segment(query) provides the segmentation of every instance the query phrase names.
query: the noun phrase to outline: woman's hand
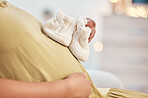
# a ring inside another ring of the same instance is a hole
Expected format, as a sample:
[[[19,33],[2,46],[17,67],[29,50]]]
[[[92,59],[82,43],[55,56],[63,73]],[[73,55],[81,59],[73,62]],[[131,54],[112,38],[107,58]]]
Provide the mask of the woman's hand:
[[[96,32],[95,28],[96,24],[95,21],[89,18],[87,18],[88,23],[84,26],[91,28],[89,29],[91,29],[91,33],[88,40],[89,40],[89,43],[94,37]]]
[[[90,92],[91,94],[91,89],[92,83],[88,80],[86,79],[86,75],[83,73],[77,73],[73,74],[65,78],[66,81],[68,82],[64,82],[68,84],[66,85],[70,85],[68,87],[68,93],[69,91],[67,98],[89,98]]]

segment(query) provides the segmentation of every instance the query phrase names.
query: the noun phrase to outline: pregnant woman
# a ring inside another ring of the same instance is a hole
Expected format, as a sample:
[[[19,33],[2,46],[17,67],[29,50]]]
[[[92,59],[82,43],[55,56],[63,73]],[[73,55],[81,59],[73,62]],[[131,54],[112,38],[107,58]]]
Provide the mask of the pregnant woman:
[[[88,74],[81,64],[71,53],[68,48],[61,45],[44,35],[42,24],[35,18],[29,14],[22,10],[18,8],[3,0],[0,0],[0,79],[0,98],[90,98],[101,98],[103,97],[93,84]],[[110,89],[107,93],[106,98],[144,98],[148,98],[146,94],[135,92],[123,90],[114,89]],[[89,39],[90,40],[92,39],[95,32],[93,27],[92,34]],[[89,22],[88,24],[87,26],[89,26]],[[87,19],[90,21],[92,20]]]
[[[33,98],[31,97],[40,98],[66,98],[66,97],[70,98],[74,98],[78,97],[82,98],[84,97],[88,97],[90,93],[91,93],[90,97],[95,97],[100,96],[99,93],[93,85],[92,89],[92,94],[91,91],[91,87],[92,85],[89,79],[88,75],[84,75],[86,72],[81,63],[76,60],[67,47],[65,47],[52,40],[44,35],[42,31],[42,25],[37,19],[20,9],[3,0],[0,0],[0,79],[0,98]],[[90,40],[92,39],[93,35],[91,35]],[[20,81],[13,81],[18,80]]]

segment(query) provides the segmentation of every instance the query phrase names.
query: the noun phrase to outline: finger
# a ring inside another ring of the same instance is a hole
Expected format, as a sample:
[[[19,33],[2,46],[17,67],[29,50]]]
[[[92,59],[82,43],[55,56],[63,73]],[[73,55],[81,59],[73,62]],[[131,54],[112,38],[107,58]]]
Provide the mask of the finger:
[[[92,89],[91,89],[88,91],[88,95],[90,95],[92,91]]]
[[[92,88],[92,84],[91,81],[88,81],[90,85],[89,89],[87,95],[88,93],[87,97],[88,96],[90,95],[92,91],[91,86]]]
[[[89,42],[95,37],[93,36],[88,39],[89,41]]]
[[[93,26],[95,27],[96,26],[96,22],[94,20],[93,22]]]
[[[94,26],[92,29],[91,27],[91,35],[92,37],[95,33],[96,31]]]
[[[88,98],[90,98],[89,95],[90,95],[92,91],[91,88],[88,92]]]
[[[89,37],[89,42],[94,38],[96,30],[94,29],[92,29],[92,31]]]
[[[79,72],[81,73],[75,73],[68,76],[69,77],[81,77],[86,78],[87,74],[86,76],[86,73],[85,73]]]
[[[86,78],[87,74],[85,73],[78,73],[79,76],[85,78]]]
[[[86,22],[88,23],[84,26],[92,28],[96,26],[96,25],[95,21],[89,18],[86,18],[88,22]]]
[[[92,40],[93,32],[94,31],[92,31],[88,39],[89,39],[89,42]]]
[[[89,40],[89,42],[93,39],[91,38],[87,39]]]
[[[91,34],[89,38],[91,40],[93,38],[94,34]]]
[[[93,37],[94,36],[96,32],[95,27],[91,29],[92,31],[91,37]]]
[[[93,85],[91,81],[89,80],[86,81],[90,84],[91,87]]]
[[[92,21],[91,21],[87,22],[88,23],[84,26],[91,28],[95,27],[95,23]]]
[[[89,37],[89,43],[93,38],[94,37]]]
[[[85,26],[85,27],[89,27],[88,24],[88,22]]]
[[[88,23],[90,23],[90,27],[92,28],[96,26],[96,25],[95,21],[92,20]]]

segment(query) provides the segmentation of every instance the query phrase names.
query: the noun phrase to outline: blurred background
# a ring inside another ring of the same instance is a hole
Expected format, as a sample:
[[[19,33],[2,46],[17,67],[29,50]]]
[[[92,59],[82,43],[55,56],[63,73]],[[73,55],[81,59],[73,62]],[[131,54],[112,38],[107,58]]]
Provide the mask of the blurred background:
[[[139,91],[146,93],[148,93],[148,0],[6,0],[14,5],[30,13],[37,18],[44,24],[50,19],[54,17],[57,10],[60,9],[64,11],[68,15],[72,17],[78,17],[80,16],[89,17],[95,20],[97,24],[96,28],[97,32],[94,39],[90,42],[90,46],[91,54],[89,60],[83,64],[86,69],[90,69],[101,70],[106,71],[112,73],[116,76],[121,80],[123,84],[125,89]]]

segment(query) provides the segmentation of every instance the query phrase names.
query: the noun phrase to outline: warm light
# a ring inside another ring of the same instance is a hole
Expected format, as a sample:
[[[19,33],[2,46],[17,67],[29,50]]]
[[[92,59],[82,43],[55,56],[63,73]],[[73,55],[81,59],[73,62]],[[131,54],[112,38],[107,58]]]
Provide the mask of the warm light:
[[[94,50],[97,52],[101,52],[103,49],[103,44],[100,42],[96,42],[94,45]]]
[[[119,1],[117,0],[109,0],[113,3],[117,3]]]
[[[139,18],[137,17],[147,18],[148,16],[148,14],[145,8],[143,7],[135,7],[137,8],[132,7],[128,7],[126,11],[127,15],[129,16]]]
[[[127,12],[126,12],[128,16],[134,17],[138,18],[139,16],[138,17],[137,12],[135,8],[133,7],[128,7],[127,10]]]
[[[137,7],[137,15],[140,17],[147,18],[147,12],[145,8],[143,7]]]

